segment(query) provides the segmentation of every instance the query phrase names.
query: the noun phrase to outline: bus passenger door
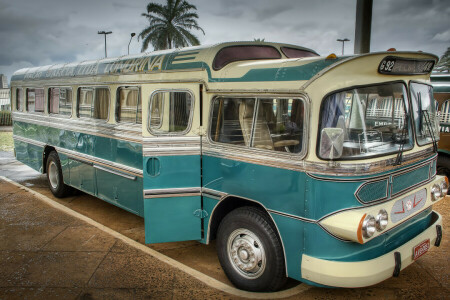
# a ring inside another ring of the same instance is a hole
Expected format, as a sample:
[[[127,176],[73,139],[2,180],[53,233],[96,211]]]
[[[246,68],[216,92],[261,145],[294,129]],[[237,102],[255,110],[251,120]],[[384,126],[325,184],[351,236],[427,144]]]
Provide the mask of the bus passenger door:
[[[155,243],[194,240],[201,240],[201,223],[204,216],[201,205],[201,172],[199,122],[199,85],[177,84],[176,89],[168,86],[156,91],[147,93],[150,95],[147,105],[149,117],[145,117],[148,126],[144,128],[143,149],[144,202],[145,236],[146,243]]]

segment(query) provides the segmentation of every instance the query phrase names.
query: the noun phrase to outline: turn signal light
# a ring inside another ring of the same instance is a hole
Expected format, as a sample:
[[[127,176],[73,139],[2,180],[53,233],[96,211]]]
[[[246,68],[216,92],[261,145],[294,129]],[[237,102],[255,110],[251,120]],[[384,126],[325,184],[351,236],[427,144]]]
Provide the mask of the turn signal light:
[[[386,51],[391,52],[397,51],[396,48],[390,48]]]

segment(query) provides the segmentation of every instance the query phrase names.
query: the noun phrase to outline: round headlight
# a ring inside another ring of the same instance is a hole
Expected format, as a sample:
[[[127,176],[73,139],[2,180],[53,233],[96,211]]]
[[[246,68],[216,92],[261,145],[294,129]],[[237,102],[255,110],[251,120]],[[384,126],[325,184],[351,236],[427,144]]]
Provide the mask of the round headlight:
[[[441,197],[442,193],[441,191],[441,187],[437,184],[434,184],[431,189],[431,196],[433,201],[434,201]]]
[[[442,195],[442,196],[446,196],[448,194],[448,190],[449,186],[447,180],[445,180],[440,183],[440,187]]]
[[[371,215],[367,215],[364,220],[361,229],[362,227],[362,232],[364,237],[366,238],[370,238],[374,233],[376,229],[376,222],[375,218]]]
[[[378,214],[375,218],[377,230],[380,231],[384,230],[388,224],[389,216],[386,210],[382,209],[378,212]]]

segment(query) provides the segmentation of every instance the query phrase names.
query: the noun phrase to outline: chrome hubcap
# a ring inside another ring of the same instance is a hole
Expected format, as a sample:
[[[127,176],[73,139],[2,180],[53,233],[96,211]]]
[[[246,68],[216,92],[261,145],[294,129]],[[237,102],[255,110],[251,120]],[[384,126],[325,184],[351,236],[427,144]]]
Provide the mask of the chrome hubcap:
[[[227,248],[228,256],[233,267],[243,276],[248,279],[255,279],[263,274],[266,264],[266,259],[263,246],[258,237],[252,232],[246,229],[241,228],[232,232],[228,239]]]
[[[56,189],[58,185],[59,181],[58,174],[57,166],[56,166],[55,162],[51,161],[48,167],[48,176],[50,184],[54,190],[55,189]]]

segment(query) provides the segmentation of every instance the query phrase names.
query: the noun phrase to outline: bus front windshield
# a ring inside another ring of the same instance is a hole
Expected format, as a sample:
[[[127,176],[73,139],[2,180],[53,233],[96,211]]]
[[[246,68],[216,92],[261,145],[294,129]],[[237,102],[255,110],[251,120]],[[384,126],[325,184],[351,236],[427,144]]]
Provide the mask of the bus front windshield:
[[[417,143],[422,146],[422,145],[429,144],[436,140],[439,140],[439,127],[435,104],[433,96],[432,87],[428,85],[419,83],[411,83],[410,86],[411,98],[414,117],[414,121]]]
[[[371,157],[389,154],[404,150],[411,149],[413,145],[412,131],[407,116],[409,115],[406,89],[403,83],[386,84],[355,88],[335,93],[326,97],[322,105],[319,132],[328,128],[341,128],[343,135],[343,145],[341,159],[352,159]],[[320,157],[326,159],[328,157]]]

